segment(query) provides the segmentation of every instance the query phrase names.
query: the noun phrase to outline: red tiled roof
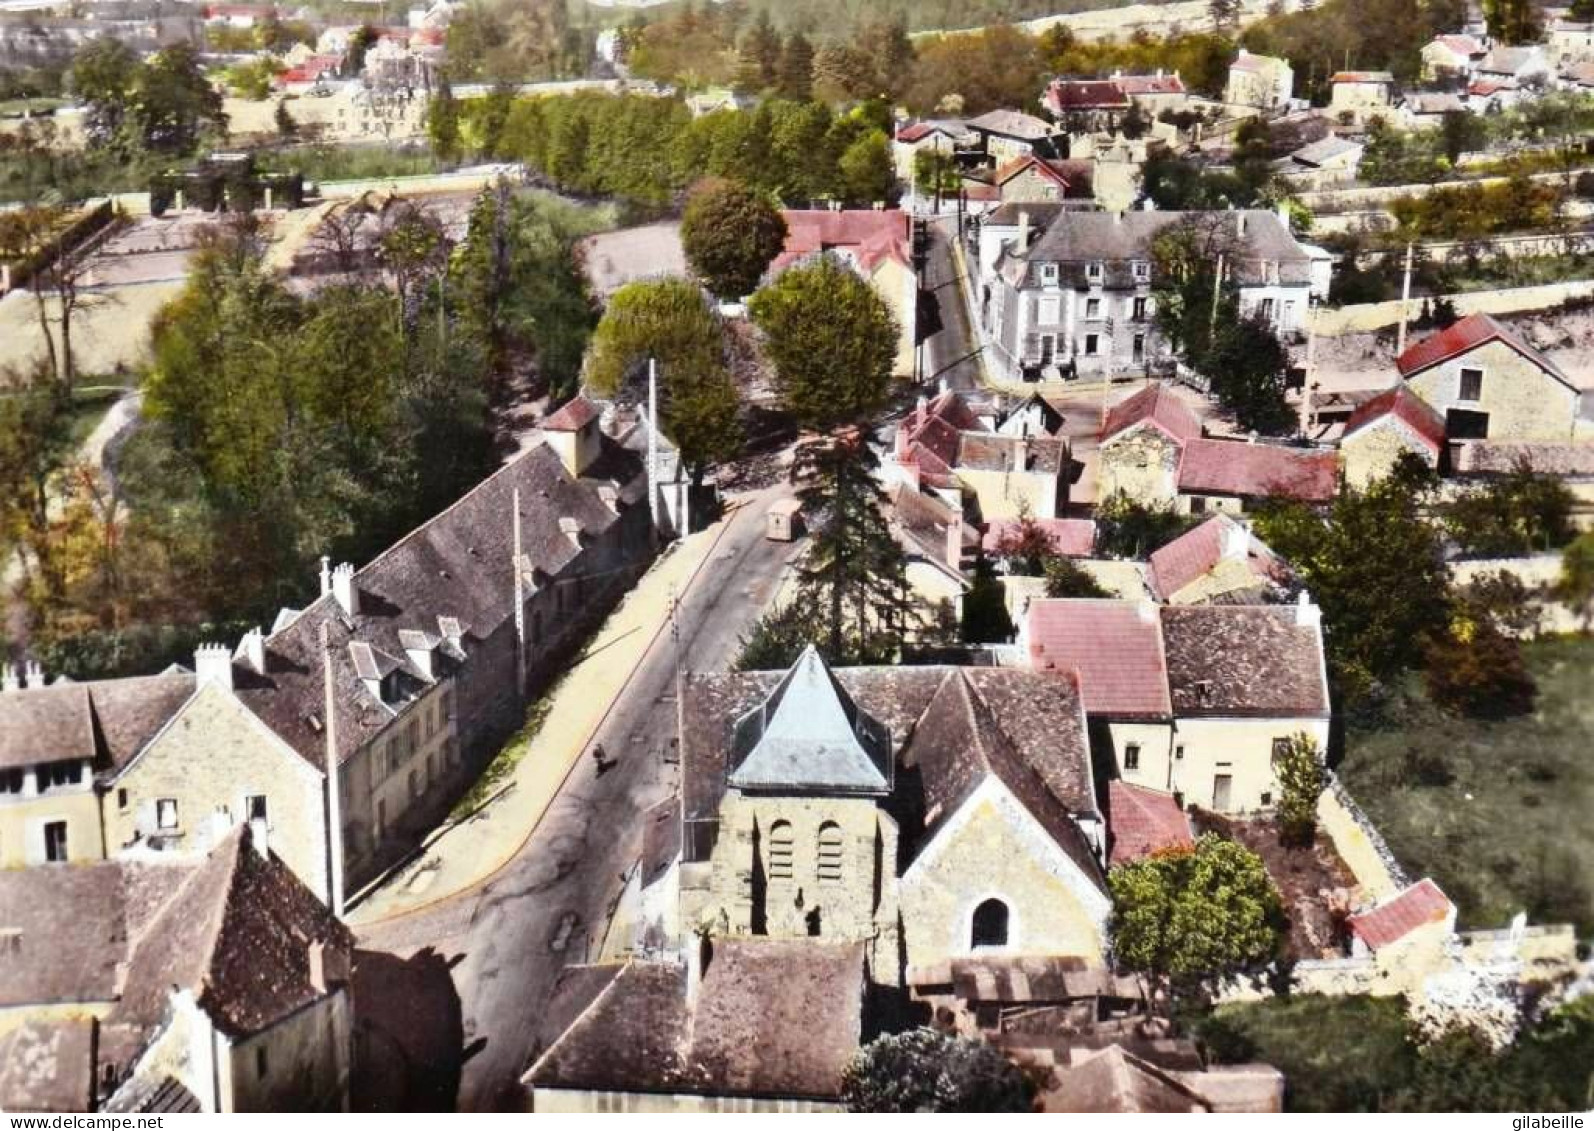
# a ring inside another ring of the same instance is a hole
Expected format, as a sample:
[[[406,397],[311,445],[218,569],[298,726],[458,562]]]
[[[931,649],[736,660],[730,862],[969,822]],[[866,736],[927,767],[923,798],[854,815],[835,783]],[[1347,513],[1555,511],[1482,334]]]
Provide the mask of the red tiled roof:
[[[1375,71],[1342,71],[1331,75],[1330,83],[1372,83],[1387,84],[1392,82],[1392,76],[1389,72]]]
[[[1176,441],[1181,443],[1199,437],[1201,433],[1200,423],[1190,409],[1171,389],[1161,384],[1153,384],[1114,406],[1107,414],[1101,433],[1104,441],[1135,424],[1148,421]]]
[[[1514,79],[1477,79],[1468,88],[1468,94],[1485,97],[1503,91],[1513,90],[1518,87]]]
[[[1407,348],[1396,360],[1397,370],[1405,378],[1459,356],[1492,341],[1502,342],[1557,379],[1570,386],[1571,382],[1561,370],[1514,332],[1489,315],[1480,313],[1470,315]]]
[[[1086,711],[1091,714],[1125,717],[1167,717],[1171,712],[1161,630],[1154,604],[1106,599],[1038,599],[1031,602],[1026,617],[1030,667],[1038,671],[1077,671]]]
[[[962,431],[981,429],[980,421],[956,392],[947,391],[926,402],[922,411],[916,407],[900,426],[902,436],[897,445],[900,461],[916,464],[924,472],[933,476],[948,477],[957,464]]]
[[[1399,940],[1422,926],[1445,921],[1453,912],[1453,905],[1432,879],[1424,878],[1369,912],[1353,916],[1348,921],[1351,931],[1374,951]]]
[[[1309,502],[1326,502],[1337,494],[1338,458],[1333,451],[1281,447],[1277,445],[1230,440],[1192,439],[1185,444],[1178,474],[1178,489],[1184,493],[1224,495],[1255,498],[1280,497]]]
[[[1362,428],[1387,417],[1392,417],[1404,424],[1431,449],[1437,452],[1445,441],[1445,421],[1430,405],[1404,385],[1398,385],[1360,404],[1347,420],[1342,439],[1347,439]]]
[[[1484,54],[1485,48],[1478,40],[1471,36],[1450,34],[1437,36],[1434,40],[1456,54],[1467,57]]]
[[[946,133],[945,128],[939,124],[927,122],[917,122],[904,127],[897,132],[896,140],[907,143],[916,142],[936,132]]]
[[[556,412],[544,420],[541,425],[544,431],[569,432],[579,430],[598,417],[599,411],[596,405],[583,394],[577,394]]]
[[[1044,176],[1060,186],[1066,191],[1070,186],[1070,181],[1053,163],[1028,155],[1011,161],[997,170],[994,178],[997,185],[1005,185],[1009,180],[1025,171],[1028,167],[1033,166]]]
[[[1192,847],[1194,843],[1188,819],[1171,795],[1115,779],[1109,782],[1109,811],[1108,820],[1111,843],[1109,866],[1115,866],[1133,861],[1163,849]]]
[[[1125,109],[1128,105],[1128,99],[1124,90],[1117,82],[1110,80],[1076,80],[1056,79],[1049,84],[1043,99],[1048,109],[1059,114],[1067,111],[1109,108],[1114,109]]]
[[[1262,579],[1275,578],[1283,572],[1282,565],[1275,556],[1236,521],[1224,515],[1215,516],[1153,552],[1149,559],[1149,577],[1154,591],[1162,600],[1167,600],[1198,578],[1212,571],[1224,557],[1225,536],[1243,537],[1247,562],[1253,574]]]
[[[1088,557],[1093,552],[1096,527],[1091,519],[1035,519],[1036,525],[1049,534],[1055,552],[1066,557]],[[995,554],[1003,538],[1020,527],[1019,519],[994,519],[989,522],[982,539],[983,551],[988,554]]]
[[[905,266],[911,265],[910,218],[900,210],[853,209],[849,210],[786,210],[782,212],[788,231],[783,250],[771,266],[771,271],[777,271],[801,258],[829,249],[845,249],[852,252],[863,269],[872,272],[884,259],[893,259]]]

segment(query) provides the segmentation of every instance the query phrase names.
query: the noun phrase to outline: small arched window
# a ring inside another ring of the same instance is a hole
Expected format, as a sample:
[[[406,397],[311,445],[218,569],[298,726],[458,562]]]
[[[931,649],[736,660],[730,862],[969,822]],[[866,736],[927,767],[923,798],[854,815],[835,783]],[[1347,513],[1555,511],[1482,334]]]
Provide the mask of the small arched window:
[[[776,821],[770,827],[768,843],[768,877],[772,880],[790,880],[793,875],[793,837],[791,823],[784,821]]]
[[[992,898],[984,901],[976,907],[972,918],[971,943],[973,948],[1007,946],[1009,927],[1009,909],[1003,901]]]
[[[836,823],[827,821],[821,825],[818,833],[817,848],[817,874],[820,881],[839,882],[843,877],[843,832]]]

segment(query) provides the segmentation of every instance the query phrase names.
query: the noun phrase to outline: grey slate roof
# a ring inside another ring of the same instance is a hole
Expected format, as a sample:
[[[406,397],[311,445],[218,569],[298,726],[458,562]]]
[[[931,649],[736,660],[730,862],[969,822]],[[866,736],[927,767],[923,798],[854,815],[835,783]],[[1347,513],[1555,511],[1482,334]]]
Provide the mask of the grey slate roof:
[[[1003,269],[1011,283],[1024,286],[1032,264],[1057,263],[1062,286],[1082,286],[1086,283],[1085,268],[1090,263],[1103,263],[1102,285],[1109,288],[1135,286],[1132,263],[1153,261],[1153,243],[1163,231],[1191,216],[1231,226],[1228,237],[1233,246],[1228,263],[1233,277],[1241,283],[1260,282],[1265,276],[1265,264],[1278,263],[1281,282],[1309,283],[1312,258],[1274,211],[1250,209],[1218,213],[1191,213],[1167,211],[1091,212],[1061,211],[1027,252],[1012,251]]]
[[[643,460],[638,453],[605,437],[603,454],[581,479],[571,478],[553,449],[542,443],[525,452],[355,573],[353,582],[360,596],[360,614],[346,617],[332,595],[323,595],[265,640],[265,673],[234,664],[236,696],[319,772],[325,765],[325,704],[320,629],[329,626],[339,761],[346,760],[393,719],[392,711],[374,699],[361,679],[388,675],[420,685],[429,681],[409,659],[403,646],[421,632],[443,639],[462,632],[464,654],[513,618],[512,511],[514,492],[519,491],[523,554],[534,576],[544,582],[570,570],[582,553],[560,522],[571,518],[585,535],[597,536],[620,519],[599,495],[601,485],[616,484],[620,506],[637,505],[646,493]],[[456,661],[461,653],[451,642],[440,649]]]
[[[156,675],[55,685],[0,693],[0,768],[62,760],[93,759],[98,765],[115,767],[125,764],[164,726],[195,690],[195,677],[188,672],[170,671]]]
[[[891,738],[888,731],[854,704],[812,645],[808,646],[767,699],[743,715],[736,723],[728,779],[731,785],[742,790],[825,791],[883,794],[889,791],[891,776]]]
[[[995,775],[1089,876],[1097,873],[1092,855],[1072,817],[1098,818],[1082,701],[1075,680],[1017,669],[926,666],[837,669],[833,677],[855,704],[886,727],[895,745],[897,795],[891,804],[905,822],[904,842],[923,846],[939,825],[988,777]],[[683,819],[690,822],[716,821],[732,755],[734,721],[769,695],[786,673],[758,672],[718,675],[689,674],[683,686],[681,755]],[[908,798],[904,774],[911,769],[912,788],[922,791],[922,798]]]
[[[996,109],[966,121],[966,127],[976,131],[994,133],[1026,141],[1034,141],[1048,138],[1057,132],[1055,127],[1038,117],[1017,111],[1002,109]]]

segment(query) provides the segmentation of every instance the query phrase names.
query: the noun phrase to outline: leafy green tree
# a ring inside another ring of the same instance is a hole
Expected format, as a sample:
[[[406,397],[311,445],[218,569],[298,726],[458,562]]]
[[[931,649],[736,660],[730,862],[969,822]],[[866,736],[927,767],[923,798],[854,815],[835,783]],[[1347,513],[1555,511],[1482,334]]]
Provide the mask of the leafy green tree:
[[[862,135],[850,144],[842,154],[839,161],[839,172],[842,191],[848,201],[861,205],[887,201],[892,197],[895,181],[889,138],[884,131],[875,130]]]
[[[792,600],[765,613],[754,624],[750,630],[739,638],[740,650],[733,666],[736,671],[763,671],[788,669],[794,664],[805,648],[814,644],[824,653],[824,642],[815,639],[817,626],[812,611],[799,600]]]
[[[963,596],[960,632],[963,642],[974,644],[1007,642],[1012,639],[1015,628],[1007,609],[1005,590],[990,560],[982,556],[976,563],[969,590]]]
[[[977,1113],[1028,1112],[1033,1107],[1034,1087],[1023,1073],[984,1039],[959,1037],[929,1028],[882,1036],[862,1047],[844,1072],[841,1098],[849,1111],[867,1113],[954,1112]]]
[[[274,113],[274,123],[279,137],[287,140],[296,137],[298,132],[298,124],[289,110],[286,103],[286,99],[278,99]]]
[[[1157,994],[1187,995],[1244,972],[1260,970],[1279,956],[1284,937],[1285,917],[1278,895],[1260,857],[1243,846],[1210,833],[1202,836],[1193,848],[1166,850],[1113,870],[1108,877],[1113,906],[1111,929],[1114,953],[1121,966],[1147,976]]]
[[[103,37],[90,41],[75,54],[69,73],[69,86],[86,107],[85,132],[91,145],[104,145],[121,132],[131,110],[141,65],[136,53],[124,43],[112,37]]]
[[[738,394],[726,364],[723,328],[700,289],[683,279],[667,279],[629,284],[613,296],[594,333],[587,369],[588,382],[601,394],[614,395],[624,388],[639,389],[649,358],[657,362],[660,387],[662,428],[678,448],[683,459],[699,482],[709,465],[735,455],[741,443]]]
[[[1463,154],[1481,149],[1488,143],[1487,127],[1483,119],[1473,113],[1464,110],[1444,112],[1441,125],[1442,146],[1446,157],[1453,166]]]
[[[1198,520],[1192,516],[1179,514],[1170,507],[1144,504],[1119,492],[1105,501],[1097,508],[1097,529],[1096,552],[1104,557],[1124,559],[1144,559],[1152,552],[1190,529]]]
[[[937,196],[955,196],[961,184],[961,174],[952,153],[937,149],[926,149],[915,152],[913,166],[914,183],[920,193]]]
[[[367,52],[380,40],[380,34],[377,29],[368,24],[363,24],[349,36],[347,51],[344,57],[342,72],[344,77],[353,78],[358,77],[363,71]]]
[[[18,567],[27,588],[54,602],[64,594],[65,576],[51,528],[51,485],[66,464],[71,448],[70,421],[70,391],[56,380],[53,371],[42,366],[0,401],[0,561]]]
[[[787,38],[783,47],[778,68],[777,89],[781,97],[794,100],[805,100],[812,96],[815,57],[813,46],[802,33],[794,33]]]
[[[1571,516],[1572,494],[1558,476],[1535,472],[1526,461],[1519,463],[1510,473],[1457,497],[1445,510],[1445,528],[1467,553],[1483,556],[1510,556],[1551,549],[1566,543],[1572,535]]]
[[[1233,414],[1240,428],[1272,436],[1292,434],[1299,422],[1286,400],[1288,353],[1269,324],[1259,313],[1239,318],[1220,316],[1220,324],[1197,369],[1209,378],[1220,404]]]
[[[890,392],[892,369],[898,350],[898,324],[882,298],[867,281],[836,260],[825,257],[810,264],[786,269],[775,281],[752,296],[749,307],[754,322],[763,333],[783,403],[802,427],[824,430],[862,420],[883,405]]]
[[[1257,533],[1290,564],[1323,612],[1326,650],[1332,683],[1346,702],[1364,701],[1378,686],[1422,665],[1424,641],[1447,626],[1450,608],[1449,572],[1443,557],[1442,535],[1424,514],[1432,502],[1435,482],[1432,472],[1415,459],[1401,459],[1393,473],[1362,491],[1345,487],[1324,516],[1301,504],[1273,504],[1257,514]]]
[[[1448,711],[1476,718],[1498,719],[1531,712],[1536,698],[1537,686],[1523,659],[1519,643],[1486,620],[1474,620],[1459,614],[1446,629],[1428,638],[1425,659],[1425,679],[1431,700]]]
[[[1319,799],[1327,784],[1327,772],[1323,756],[1314,739],[1302,731],[1287,738],[1275,752],[1273,759],[1273,769],[1280,783],[1281,795],[1278,807],[1279,836],[1282,843],[1293,846],[1309,846],[1315,837]]]
[[[811,547],[798,568],[798,598],[812,613],[824,654],[839,664],[893,663],[918,613],[907,582],[905,557],[885,517],[885,495],[875,475],[879,461],[862,429],[850,427],[800,446],[793,471],[811,534]]]
[[[681,239],[689,263],[711,291],[723,299],[735,300],[751,293],[785,242],[788,227],[781,215],[768,201],[736,181],[712,179],[699,183],[689,196],[682,220]]]
[[[1560,573],[1554,591],[1557,599],[1565,603],[1582,621],[1586,632],[1594,618],[1594,532],[1584,532],[1563,551]]]
[[[434,153],[440,161],[449,162],[457,161],[461,153],[461,128],[459,107],[453,95],[451,85],[445,77],[440,83],[427,107],[427,132]]]
[[[1045,593],[1048,598],[1105,598],[1115,595],[1101,585],[1091,573],[1072,559],[1055,554],[1044,562]]]
[[[183,41],[160,50],[142,65],[138,78],[135,111],[145,148],[159,153],[182,154],[192,152],[205,129],[225,129],[226,117],[222,109],[222,99],[205,74],[196,49]]]

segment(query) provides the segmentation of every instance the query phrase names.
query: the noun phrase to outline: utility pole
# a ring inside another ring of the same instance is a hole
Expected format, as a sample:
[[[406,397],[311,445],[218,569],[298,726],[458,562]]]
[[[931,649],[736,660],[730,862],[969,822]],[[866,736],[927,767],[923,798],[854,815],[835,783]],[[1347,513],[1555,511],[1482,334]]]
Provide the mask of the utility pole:
[[[1316,302],[1309,297],[1306,315],[1307,336],[1300,416],[1300,426],[1302,435],[1309,435],[1313,424],[1312,398],[1315,394],[1315,324],[1317,309]]]
[[[1405,347],[1409,314],[1409,303],[1413,270],[1414,252],[1414,242],[1408,241],[1406,252],[1399,322],[1398,326],[1396,355],[1397,359],[1405,351]]]
[[[344,915],[344,861],[341,810],[339,760],[336,736],[336,703],[330,639],[330,621],[323,619],[319,631],[323,670],[326,749],[325,753],[327,836],[329,890],[329,906],[334,915],[340,918]]]
[[[656,367],[656,359],[649,358],[647,442],[647,476],[649,511],[656,535],[659,530],[659,510],[657,472],[658,450],[657,436],[658,432]]]
[[[526,691],[526,648],[524,586],[522,559],[522,531],[519,487],[512,492],[512,554],[514,615],[517,651],[517,699],[523,698]]]
[[[1215,275],[1209,323],[1209,337],[1215,334],[1225,263],[1224,255],[1219,253]]]

